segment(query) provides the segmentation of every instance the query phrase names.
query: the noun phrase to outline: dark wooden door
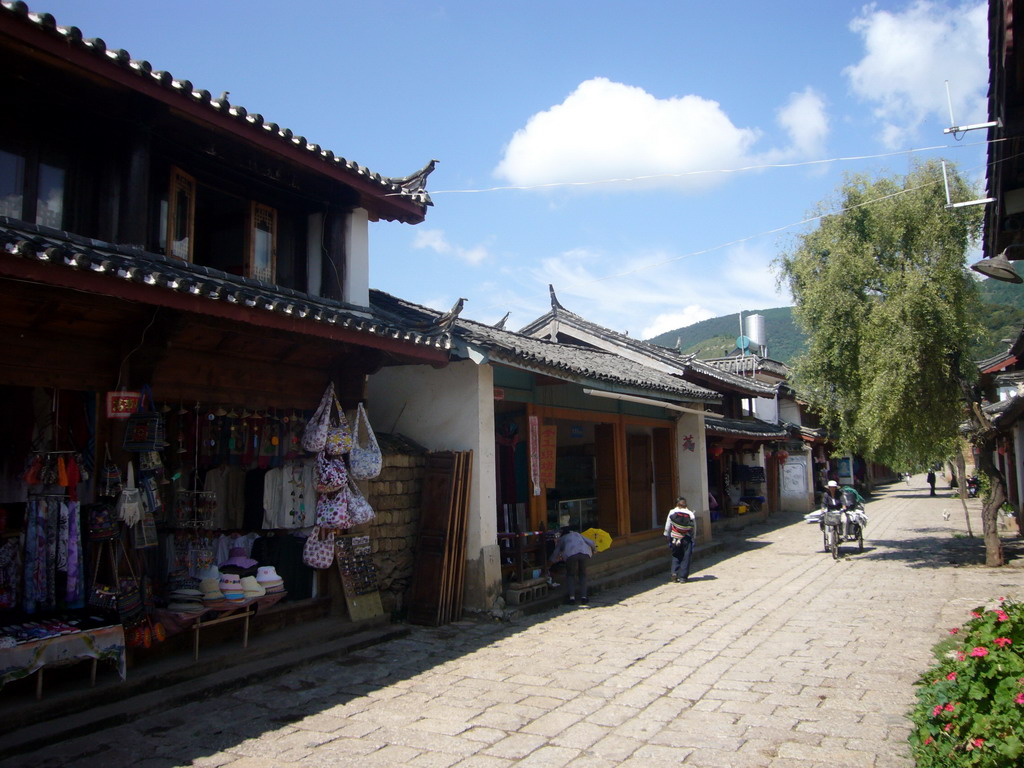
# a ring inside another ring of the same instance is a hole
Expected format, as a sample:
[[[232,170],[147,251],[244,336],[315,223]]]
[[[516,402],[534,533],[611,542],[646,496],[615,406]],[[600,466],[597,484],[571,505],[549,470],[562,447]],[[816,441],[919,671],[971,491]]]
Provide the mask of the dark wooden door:
[[[630,519],[630,532],[635,533],[652,529],[653,480],[652,441],[650,435],[627,435],[627,458]]]
[[[610,424],[596,424],[595,429],[596,479],[596,490],[599,526],[614,537],[620,535],[616,497],[617,481],[615,467],[614,427]]]
[[[654,472],[655,506],[656,511],[659,516],[667,516],[668,510],[675,506],[675,452],[672,439],[673,434],[670,428],[654,428],[653,433],[653,452]],[[695,498],[691,504],[691,508],[698,509],[704,506],[693,506],[700,501]],[[656,523],[662,518],[658,517]]]

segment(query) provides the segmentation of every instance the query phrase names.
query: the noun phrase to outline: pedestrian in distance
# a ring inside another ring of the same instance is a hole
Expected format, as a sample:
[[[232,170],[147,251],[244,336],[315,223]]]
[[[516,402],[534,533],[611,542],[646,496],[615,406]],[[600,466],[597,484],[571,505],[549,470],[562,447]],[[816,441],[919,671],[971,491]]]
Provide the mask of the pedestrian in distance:
[[[687,507],[687,500],[683,497],[679,497],[675,507],[668,513],[665,524],[664,532],[671,554],[671,567],[670,582],[688,581],[694,543],[695,513]]]
[[[936,477],[934,470],[930,470],[927,474],[927,482],[930,487],[930,496],[934,496],[936,495],[935,491]]]
[[[568,526],[561,528],[559,537],[549,560],[552,564],[560,560],[565,562],[566,566],[567,597],[565,603],[575,606],[578,586],[579,604],[588,605],[587,579],[587,562],[593,555],[596,549],[596,542],[590,540]]]

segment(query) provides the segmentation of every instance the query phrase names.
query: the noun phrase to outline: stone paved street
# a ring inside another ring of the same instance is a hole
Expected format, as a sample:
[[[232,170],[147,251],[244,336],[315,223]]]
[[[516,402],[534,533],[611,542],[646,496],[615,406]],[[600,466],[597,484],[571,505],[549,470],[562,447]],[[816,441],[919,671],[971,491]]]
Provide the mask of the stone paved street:
[[[793,768],[811,766],[908,767],[905,714],[913,700],[913,680],[929,664],[931,646],[974,607],[1000,595],[1023,597],[1021,563],[998,571],[970,563],[981,556],[980,544],[956,536],[966,529],[959,500],[942,495],[929,499],[922,477],[882,489],[867,506],[870,521],[864,554],[849,544],[839,562],[822,552],[819,529],[795,515],[781,516],[736,538],[728,551],[698,562],[688,585],[652,579],[598,594],[587,608],[565,608],[503,624],[466,622],[437,629],[417,628],[407,637],[330,661],[311,664],[283,676],[3,762],[0,766],[230,766],[236,768],[371,766],[498,768],[505,766],[707,766]],[[979,502],[971,501],[974,530],[980,532]]]

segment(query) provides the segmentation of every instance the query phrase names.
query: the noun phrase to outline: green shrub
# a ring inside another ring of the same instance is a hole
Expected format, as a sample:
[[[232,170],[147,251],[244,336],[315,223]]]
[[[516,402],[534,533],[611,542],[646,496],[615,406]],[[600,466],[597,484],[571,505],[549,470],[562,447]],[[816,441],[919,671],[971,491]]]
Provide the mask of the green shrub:
[[[993,607],[975,609],[963,627],[951,629],[949,636],[934,647],[936,662],[918,681],[917,703],[910,715],[914,728],[908,740],[918,768],[949,768],[967,766],[982,768],[1006,768],[1024,765],[1024,605],[1000,597]]]

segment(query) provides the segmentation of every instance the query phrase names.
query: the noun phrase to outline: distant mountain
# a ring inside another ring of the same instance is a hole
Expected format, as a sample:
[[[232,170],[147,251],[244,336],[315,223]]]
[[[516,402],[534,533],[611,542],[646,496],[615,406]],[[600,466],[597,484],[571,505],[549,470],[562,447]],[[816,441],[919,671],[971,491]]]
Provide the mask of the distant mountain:
[[[986,279],[979,282],[984,306],[980,321],[984,329],[982,337],[971,350],[972,357],[977,361],[993,356],[1006,349],[1005,339],[1015,339],[1024,326],[1024,285]],[[700,359],[725,356],[734,350],[740,331],[739,313],[698,322],[689,326],[661,334],[647,341],[662,346],[675,348],[678,342],[684,355],[696,353]],[[803,348],[806,338],[792,318],[792,306],[743,312],[745,318],[752,314],[763,315],[769,357],[790,365]]]

